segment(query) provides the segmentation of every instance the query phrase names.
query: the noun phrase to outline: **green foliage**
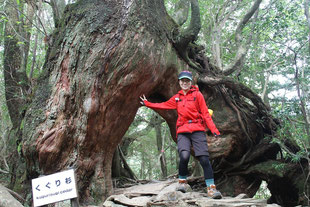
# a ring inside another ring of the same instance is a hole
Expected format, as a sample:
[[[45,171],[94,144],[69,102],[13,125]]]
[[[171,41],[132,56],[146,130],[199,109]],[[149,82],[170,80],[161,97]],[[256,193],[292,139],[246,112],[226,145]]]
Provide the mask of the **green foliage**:
[[[284,159],[295,163],[307,161],[309,164],[310,146],[309,124],[310,118],[310,66],[310,46],[309,39],[310,29],[305,14],[304,1],[300,0],[272,0],[268,1],[263,1],[260,7],[257,20],[253,18],[247,24],[241,33],[244,42],[252,35],[245,61],[237,76],[236,73],[231,75],[232,77],[248,86],[259,95],[265,92],[264,102],[270,106],[273,114],[281,123],[276,135],[272,140],[281,146]],[[197,42],[206,47],[205,51],[211,63],[216,64],[215,47],[218,43],[220,56],[223,66],[226,66],[234,61],[237,45],[235,39],[237,25],[253,3],[255,1],[214,1],[206,0],[204,1],[199,1],[201,12],[202,28]],[[260,188],[255,197],[266,199],[270,197],[270,193],[265,182]],[[169,14],[173,12],[173,4],[177,1],[165,1]],[[283,170],[284,165],[275,165],[273,169]],[[233,11],[228,16],[225,22],[223,20],[228,11]],[[300,91],[296,91],[298,83]],[[306,111],[302,113],[302,106]],[[266,85],[266,91],[263,90]],[[257,120],[258,123],[263,120]]]
[[[9,159],[12,159],[13,154],[16,150],[21,154],[22,147],[21,142],[16,146],[17,140],[21,139],[20,135],[15,135],[16,131],[11,130],[12,125],[6,101],[6,88],[7,86],[4,80],[3,68],[4,52],[4,44],[5,38],[17,38],[17,46],[23,54],[20,55],[28,59],[26,67],[25,67],[28,78],[31,70],[33,69],[31,79],[34,87],[35,80],[43,70],[43,66],[45,59],[46,50],[47,48],[43,40],[45,36],[44,31],[50,33],[54,30],[52,21],[52,10],[48,4],[42,4],[43,7],[40,7],[40,12],[36,10],[36,14],[31,25],[26,25],[26,22],[30,19],[27,15],[27,8],[29,5],[25,1],[15,0],[13,1],[5,1],[0,4],[0,63],[0,110],[0,169],[6,171],[15,170],[17,169],[9,169],[12,164]],[[0,173],[0,179],[7,183],[11,174],[4,174]],[[5,35],[6,30],[10,26],[14,27],[10,35]],[[18,20],[12,18],[12,11],[16,12],[18,9]],[[24,53],[24,49],[29,44],[29,54]],[[24,80],[19,82],[18,84],[28,84],[28,80]],[[28,41],[25,35],[30,33],[30,41]],[[21,122],[20,129],[24,128],[24,122]],[[15,7],[11,10],[6,8],[6,6]],[[26,110],[27,105],[25,105],[20,111]],[[36,44],[35,39],[39,40],[37,41],[36,52],[34,49]],[[40,4],[36,4],[36,9],[40,6]],[[27,92],[22,94],[27,97]],[[9,135],[11,139],[7,139]]]
[[[298,106],[298,100],[296,100],[286,103],[280,106],[274,106],[275,110],[273,115],[280,119],[281,119],[281,126],[278,130],[277,137],[274,137],[273,141],[281,145],[284,152],[285,159],[289,159],[294,162],[298,162],[302,159],[309,160],[309,151],[310,147],[309,142],[309,137],[306,132],[306,126],[304,122],[303,117]],[[292,151],[285,145],[288,141],[299,150],[296,152]]]
[[[264,181],[263,181],[259,189],[255,195],[254,198],[259,199],[266,199],[270,198],[271,194],[267,187],[267,183]]]
[[[127,132],[126,136],[135,137],[134,141],[130,146],[128,151],[127,160],[130,166],[135,173],[139,179],[161,179],[161,170],[159,158],[161,152],[158,152],[157,148],[155,128],[154,127],[154,116],[158,116],[154,111],[145,107],[141,107],[138,111],[134,121]],[[164,152],[166,157],[168,174],[169,175],[176,173],[176,145],[171,139],[171,135],[166,122],[161,123],[162,135],[164,137]],[[147,130],[149,124],[152,125],[150,130]]]
[[[17,151],[20,155],[22,152],[22,143],[21,141],[17,147]]]

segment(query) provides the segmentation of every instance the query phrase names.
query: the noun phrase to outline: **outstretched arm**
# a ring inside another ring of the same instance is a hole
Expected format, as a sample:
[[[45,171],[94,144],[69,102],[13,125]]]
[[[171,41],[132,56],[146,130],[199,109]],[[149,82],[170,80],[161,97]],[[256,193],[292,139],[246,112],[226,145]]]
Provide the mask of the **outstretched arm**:
[[[144,94],[141,96],[140,97],[141,101],[139,102],[143,105],[153,109],[176,109],[176,103],[175,96],[171,97],[168,101],[160,103],[152,103],[147,100]]]

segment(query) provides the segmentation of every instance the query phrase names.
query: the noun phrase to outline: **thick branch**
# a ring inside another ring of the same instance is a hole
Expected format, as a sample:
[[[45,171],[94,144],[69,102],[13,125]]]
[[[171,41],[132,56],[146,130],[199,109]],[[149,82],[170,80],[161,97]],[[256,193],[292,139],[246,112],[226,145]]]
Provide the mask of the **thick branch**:
[[[271,110],[265,105],[260,97],[249,88],[242,84],[237,82],[233,79],[228,77],[223,76],[221,77],[212,77],[204,75],[201,75],[198,81],[210,86],[214,86],[220,84],[224,84],[226,87],[238,92],[238,93],[251,100],[254,105],[256,106],[259,111],[264,113],[267,114],[267,111]]]
[[[244,45],[240,44],[237,50],[236,55],[233,62],[224,68],[223,73],[225,75],[229,75],[231,74],[243,65],[243,63],[245,56],[247,52],[247,48],[244,47]]]
[[[249,11],[247,13],[239,23],[236,29],[235,35],[235,39],[237,47],[238,47],[237,51],[236,56],[232,64],[230,64],[226,67],[223,69],[225,75],[228,75],[232,73],[238,68],[242,65],[243,61],[248,50],[248,48],[251,38],[251,34],[246,43],[242,43],[242,32],[244,28],[251,18],[259,8],[259,6],[262,1],[263,0],[256,0],[256,1]],[[256,14],[256,18],[257,20],[257,16]]]
[[[268,161],[260,163],[256,165],[249,167],[244,173],[244,174],[248,174],[252,173],[258,175],[264,179],[267,180],[271,177],[282,178],[286,176],[289,173],[295,170],[296,169],[296,165],[274,160],[268,160]],[[283,166],[281,168],[277,167],[279,166]]]
[[[278,63],[278,59],[279,61],[280,56],[277,58],[276,58],[268,68],[266,71],[267,73],[266,79],[263,87],[263,91],[261,97],[264,100],[264,102],[267,97],[266,92],[267,94],[267,87],[269,83],[270,72]]]
[[[201,68],[189,58],[188,52],[190,49],[190,43],[194,42],[196,39],[199,32],[201,28],[200,12],[199,7],[198,0],[191,0],[191,20],[190,24],[187,29],[186,29],[175,35],[173,42],[174,46],[178,52],[181,57],[186,61],[189,66],[196,69],[197,70],[201,71]]]
[[[236,34],[235,38],[236,42],[240,42],[242,38],[242,35],[241,34],[243,29],[250,19],[258,9],[262,0],[256,0],[256,1],[252,7],[239,23],[239,24],[236,30]]]
[[[177,43],[176,41],[176,45],[180,45],[182,48],[186,48],[190,42],[194,41],[196,38],[201,28],[200,12],[199,7],[198,0],[191,0],[191,21],[189,27],[180,34]]]
[[[217,66],[222,69],[221,51],[221,47],[220,42],[221,44],[221,38],[222,30],[226,22],[231,16],[231,15],[235,10],[238,6],[238,4],[233,4],[235,5],[231,6],[227,12],[224,12],[223,17],[219,17],[221,16],[221,10],[225,10],[225,8],[229,2],[228,0],[219,10],[217,14],[215,15],[216,17],[213,24],[214,24],[211,34],[210,34],[212,38],[212,47],[214,59]]]

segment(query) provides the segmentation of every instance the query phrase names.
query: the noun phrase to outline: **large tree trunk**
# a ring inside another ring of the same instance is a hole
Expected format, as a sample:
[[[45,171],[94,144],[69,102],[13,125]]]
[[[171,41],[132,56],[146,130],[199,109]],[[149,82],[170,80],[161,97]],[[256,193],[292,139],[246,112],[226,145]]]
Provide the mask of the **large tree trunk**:
[[[24,153],[27,159],[28,173],[30,177],[35,177],[39,174],[49,174],[72,166],[76,170],[80,196],[82,200],[87,200],[89,195],[103,199],[112,192],[111,169],[113,153],[132,121],[139,106],[139,96],[144,93],[148,95],[156,92],[167,98],[173,95],[176,90],[172,87],[167,88],[167,83],[175,83],[178,69],[185,68],[184,62],[179,59],[177,54],[167,38],[172,23],[166,12],[162,1],[110,1],[88,0],[67,7],[62,25],[53,35],[53,45],[49,48],[45,70],[45,74],[41,77],[40,84],[33,102],[26,116],[24,135]]]
[[[271,144],[264,136],[272,134],[275,124],[266,107],[258,96],[249,89],[220,74],[191,44],[200,29],[199,9],[196,0],[191,0],[192,12],[191,26],[177,34],[177,25],[166,13],[163,0],[132,0],[124,1],[84,0],[65,8],[64,19],[59,22],[59,27],[52,36],[53,43],[49,49],[45,66],[45,72],[40,79],[38,88],[30,108],[27,112],[23,134],[23,152],[26,158],[29,179],[42,174],[50,174],[72,166],[76,170],[80,199],[85,202],[91,198],[104,199],[113,192],[111,177],[111,169],[113,154],[132,121],[139,106],[139,96],[144,93],[151,101],[164,101],[177,92],[177,73],[188,68],[188,64],[199,72],[194,75],[199,78],[198,84],[205,97],[208,106],[214,110],[214,120],[222,135],[217,141],[208,133],[209,148],[214,167],[216,180],[224,195],[236,195],[243,192],[253,197],[263,179],[268,180],[271,185],[280,175],[268,176],[268,171],[254,168],[269,160],[275,160],[279,149],[278,144]],[[163,110],[158,112],[168,123],[173,138],[175,138],[176,112]],[[289,199],[286,193],[281,194],[274,191],[276,199],[278,195],[285,201]],[[294,185],[289,179],[285,182],[278,183],[287,190],[287,182]],[[244,101],[244,96],[251,101]],[[298,192],[291,192],[296,194],[298,198]],[[289,173],[281,175],[285,177]]]

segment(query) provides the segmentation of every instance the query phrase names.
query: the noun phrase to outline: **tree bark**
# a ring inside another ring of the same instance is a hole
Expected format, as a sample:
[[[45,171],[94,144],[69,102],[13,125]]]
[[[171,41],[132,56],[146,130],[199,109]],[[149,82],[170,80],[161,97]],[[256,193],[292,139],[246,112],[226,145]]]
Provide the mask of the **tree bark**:
[[[176,82],[176,77],[172,74],[177,74],[178,68],[184,68],[185,64],[178,57],[166,36],[174,24],[168,16],[165,10],[163,1],[129,1],[125,2],[113,1],[88,0],[79,2],[66,8],[65,17],[62,21],[62,27],[53,34],[53,45],[49,49],[45,66],[45,72],[40,79],[38,89],[30,108],[27,112],[24,131],[23,152],[27,160],[28,175],[31,179],[39,174],[50,174],[69,167],[74,167],[76,172],[81,200],[87,201],[90,194],[103,200],[113,192],[111,176],[111,169],[113,153],[132,121],[139,106],[139,95],[144,94],[149,95],[157,91],[169,98],[175,92],[175,88],[166,89],[166,82]]]

